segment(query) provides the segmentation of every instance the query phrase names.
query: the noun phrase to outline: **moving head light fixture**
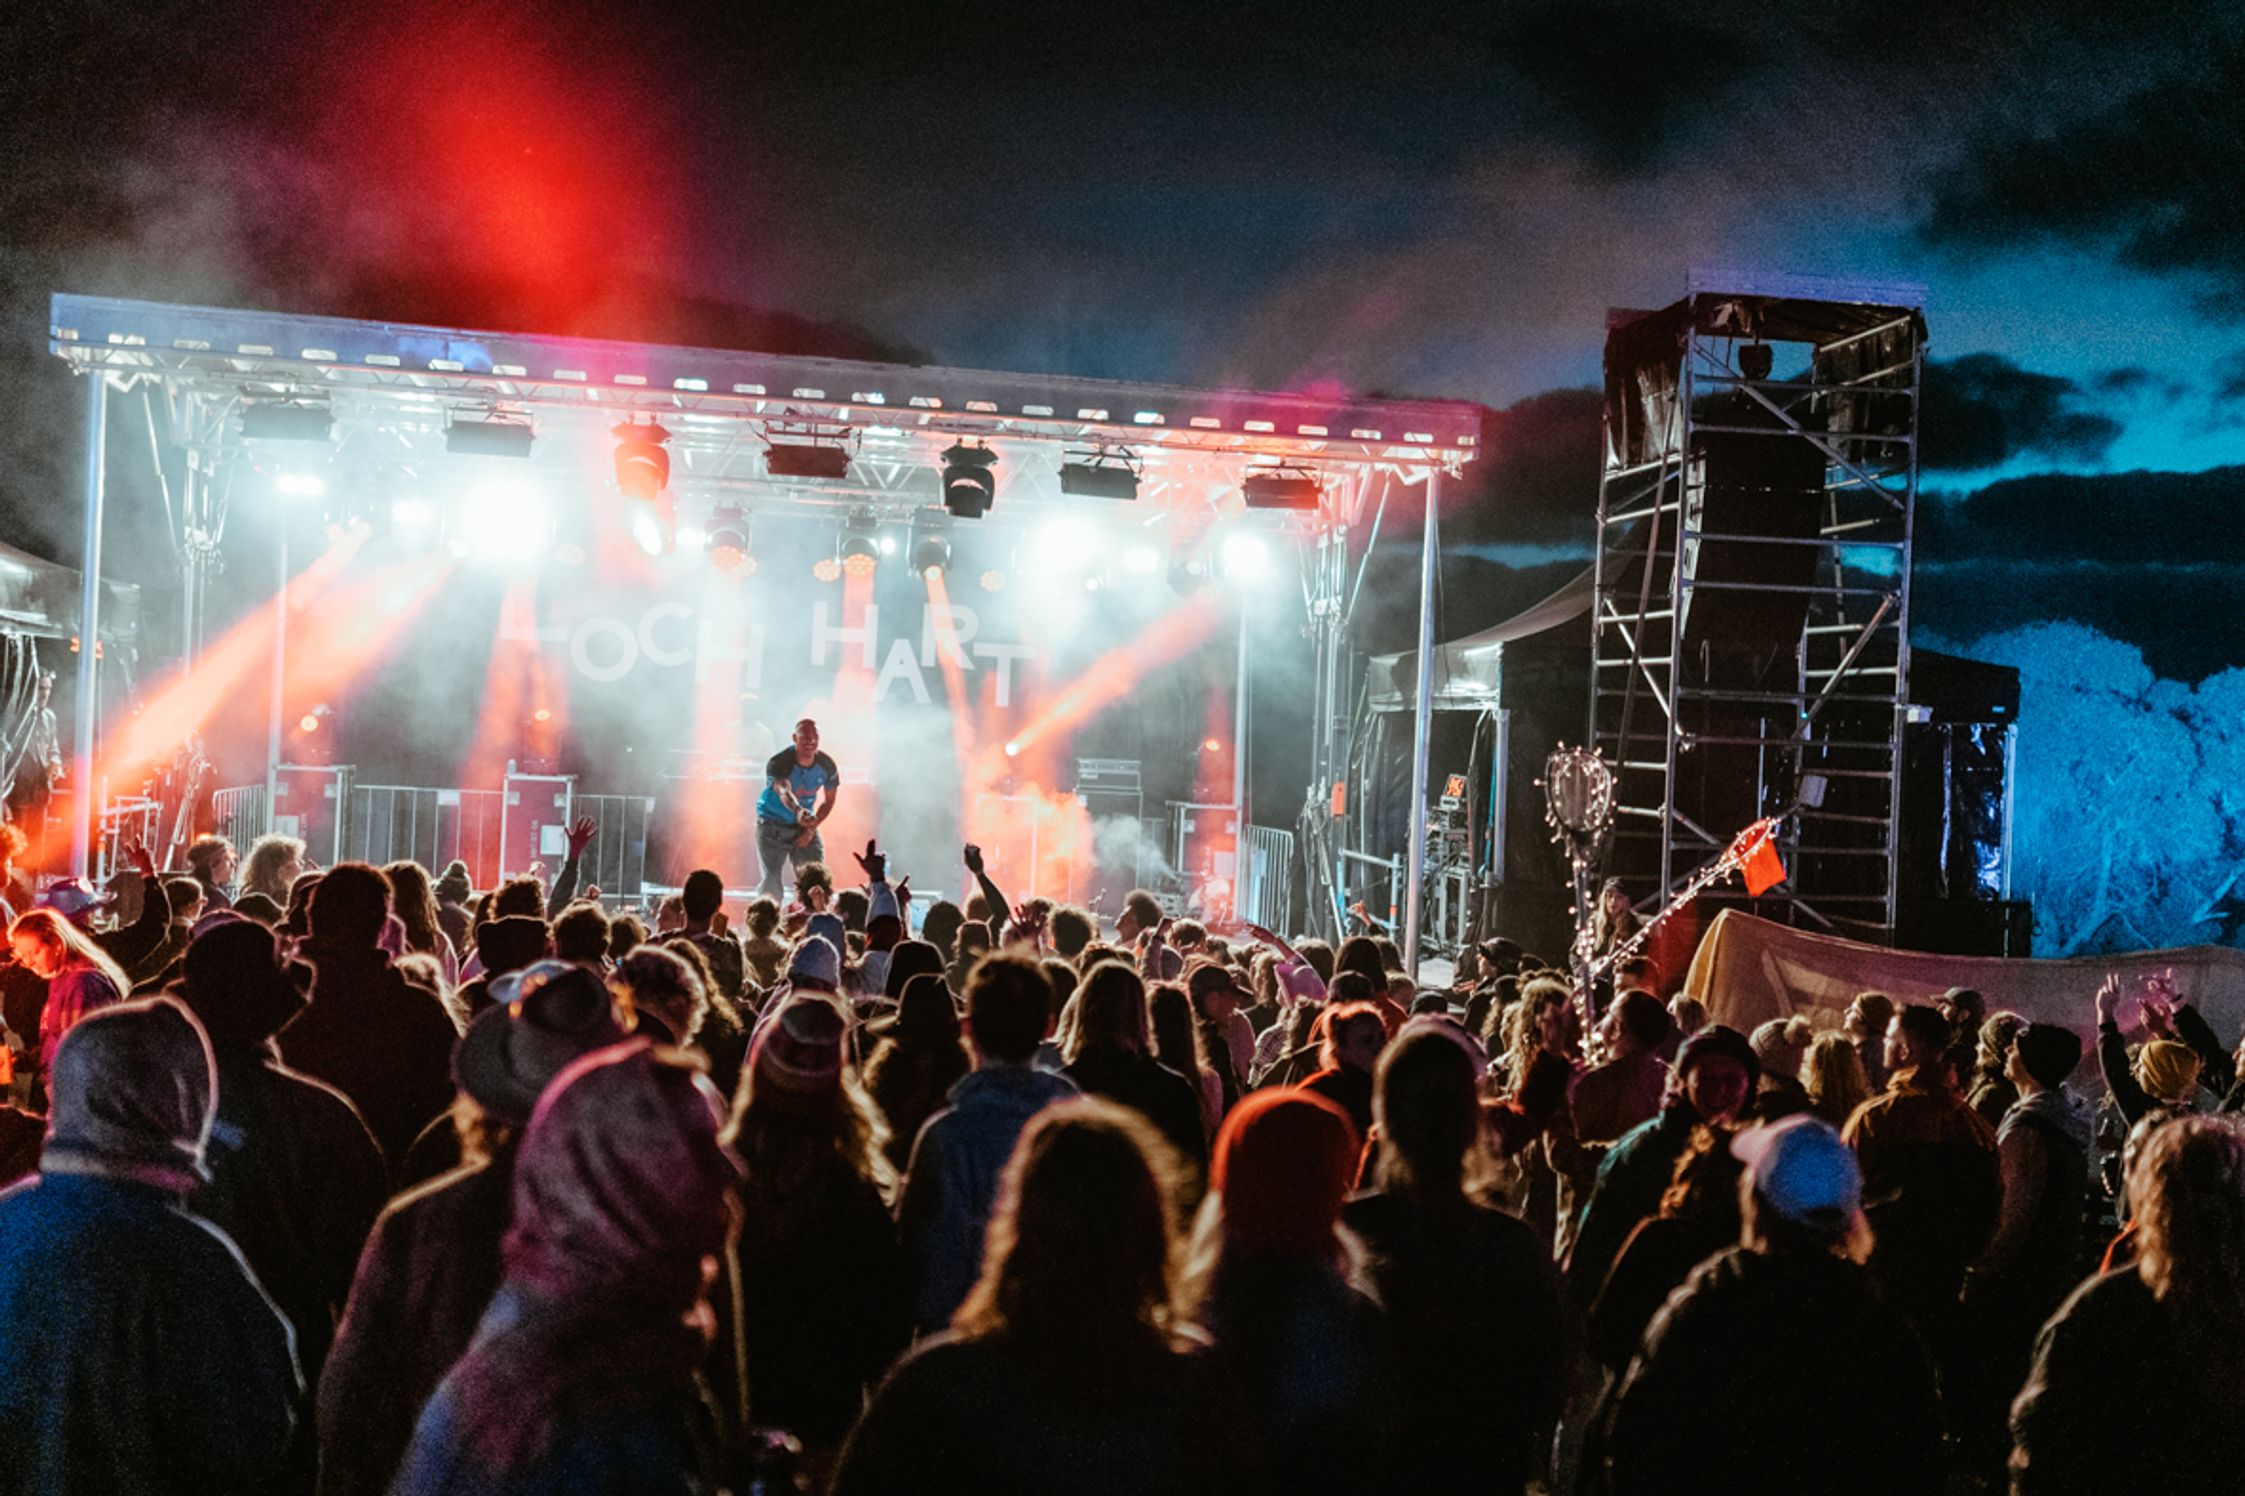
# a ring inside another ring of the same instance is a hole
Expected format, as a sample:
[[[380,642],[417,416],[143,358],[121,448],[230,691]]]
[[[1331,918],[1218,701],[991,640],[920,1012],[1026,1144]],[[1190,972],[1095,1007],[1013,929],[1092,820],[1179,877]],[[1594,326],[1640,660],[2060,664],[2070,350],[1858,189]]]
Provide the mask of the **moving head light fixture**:
[[[711,565],[722,574],[744,577],[755,574],[757,562],[750,548],[749,522],[743,510],[737,505],[720,506],[713,514],[705,541],[705,553]]]
[[[846,520],[839,539],[837,555],[842,573],[851,578],[871,578],[879,567],[878,519],[870,509],[856,511]]]
[[[962,441],[941,453],[943,466],[941,476],[944,506],[954,517],[979,519],[985,516],[994,503],[995,481],[994,469],[1000,454],[983,445],[968,445]]]
[[[665,446],[671,434],[657,423],[639,424],[627,420],[612,428],[612,434],[619,442],[613,458],[618,489],[629,499],[651,502],[667,486],[670,474],[670,460]]]

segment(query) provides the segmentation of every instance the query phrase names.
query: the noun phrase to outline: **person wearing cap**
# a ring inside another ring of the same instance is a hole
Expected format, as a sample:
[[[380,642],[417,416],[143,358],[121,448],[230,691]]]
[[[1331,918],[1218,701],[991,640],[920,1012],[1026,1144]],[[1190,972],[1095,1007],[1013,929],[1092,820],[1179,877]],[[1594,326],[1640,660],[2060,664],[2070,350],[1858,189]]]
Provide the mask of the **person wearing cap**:
[[[2080,1036],[2062,1025],[2026,1024],[2013,1036],[2005,1071],[2018,1095],[1997,1130],[2002,1202],[1994,1235],[1969,1272],[1965,1294],[1995,1422],[2024,1375],[2035,1334],[2078,1282],[2091,1176],[2092,1120],[2086,1109],[2064,1086],[2084,1054]]]
[[[866,1031],[877,1043],[864,1066],[864,1083],[887,1122],[886,1154],[901,1178],[922,1125],[943,1104],[948,1093],[972,1068],[972,1059],[962,1038],[958,1012],[947,985],[939,974],[924,973],[910,977],[901,991],[895,1012],[866,1024]]]
[[[62,1038],[50,1077],[53,1110],[38,1177],[0,1194],[0,1426],[6,1441],[0,1484],[22,1491],[179,1493],[281,1490],[301,1385],[289,1325],[225,1234],[185,1203],[208,1178],[205,1154],[213,1122],[215,1071],[208,1040],[191,1012],[170,998],[118,1003],[85,1017]]]
[[[944,1327],[979,1276],[986,1232],[1001,1173],[1027,1121],[1045,1106],[1078,1094],[1076,1086],[1062,1075],[1034,1068],[1032,1061],[1048,1029],[1051,988],[1039,963],[1025,956],[1001,953],[984,958],[974,969],[967,986],[965,1025],[976,1067],[950,1090],[947,1105],[925,1122],[913,1148],[896,1214],[915,1285],[918,1328],[931,1333]]]
[[[1875,1242],[1870,1264],[1892,1299],[1910,1315],[1944,1369],[1961,1369],[1963,1351],[1959,1304],[1966,1269],[1985,1247],[1995,1226],[2002,1194],[1994,1131],[1949,1084],[1941,1060],[1951,1040],[1949,1025],[1936,1006],[1914,1003],[1905,1005],[1891,1021],[1886,1056],[1889,1067],[1888,1089],[1861,1106],[1843,1132],[1860,1159]]]
[[[1222,1089],[1222,1110],[1228,1112],[1247,1088],[1242,1066],[1252,1062],[1254,1035],[1247,1033],[1242,1044],[1238,1031],[1245,1027],[1238,1013],[1249,995],[1242,990],[1230,968],[1218,960],[1202,957],[1188,963],[1183,974],[1209,1065],[1217,1071]]]
[[[1654,1215],[1696,1127],[1733,1127],[1750,1101],[1758,1080],[1759,1064],[1745,1037],[1726,1025],[1710,1024],[1680,1047],[1667,1098],[1659,1114],[1624,1135],[1607,1153],[1598,1170],[1566,1268],[1570,1290],[1578,1306],[1587,1306],[1597,1295],[1620,1248],[1640,1222]]]
[[[206,1029],[219,1077],[216,1120],[205,1158],[211,1178],[193,1194],[192,1206],[231,1236],[295,1329],[299,1358],[308,1378],[315,1381],[349,1294],[360,1252],[387,1198],[387,1171],[381,1150],[355,1107],[336,1089],[282,1065],[271,1039],[301,1008],[304,999],[282,965],[272,932],[228,911],[187,946],[177,996]]]
[[[1379,1059],[1375,1108],[1381,1141],[1371,1190],[1347,1202],[1341,1220],[1366,1246],[1368,1275],[1388,1316],[1403,1373],[1406,1432],[1390,1489],[1431,1492],[1520,1492],[1559,1413],[1573,1340],[1569,1311],[1546,1245],[1525,1222],[1487,1201],[1477,1053],[1459,1030],[1441,1019],[1412,1021]]]
[[[739,1161],[723,1140],[724,1105],[696,1061],[636,1038],[582,1055],[547,1083],[524,1130],[514,1170],[512,1210],[501,1250],[504,1276],[468,1347],[421,1410],[393,1488],[414,1493],[690,1492],[715,1490],[720,1478],[712,1415],[699,1375],[710,1355],[712,1312],[708,1297],[735,1221]]]
[[[1809,1491],[1838,1496],[1943,1490],[1942,1420],[1931,1364],[1906,1319],[1882,1300],[1869,1273],[1849,1257],[1850,1243],[1860,1238],[1863,1186],[1854,1154],[1826,1123],[1798,1115],[1739,1134],[1731,1146],[1746,1165],[1744,1240],[1699,1266],[1655,1318],[1616,1395],[1603,1453],[1613,1496],[1756,1496]]]
[[[1289,1088],[1252,1092],[1225,1118],[1213,1149],[1208,1194],[1195,1225],[1184,1296],[1243,1402],[1255,1449],[1267,1468],[1270,1490],[1351,1492],[1392,1489],[1395,1484],[1400,1389],[1392,1342],[1378,1306],[1344,1271],[1349,1256],[1338,1230],[1340,1213],[1356,1174],[1360,1144],[1355,1126],[1337,1105],[1315,1093]]]
[[[477,1016],[458,1046],[452,1067],[463,1100],[463,1161],[458,1168],[398,1195],[382,1212],[366,1242],[319,1386],[317,1410],[322,1496],[377,1496],[388,1491],[422,1404],[467,1346],[501,1279],[501,1242],[511,1217],[514,1168],[521,1133],[546,1086],[576,1059],[626,1038],[605,985],[589,971],[557,962],[542,962],[499,979],[497,1000]]]
[[[335,1087],[349,1097],[376,1136],[393,1170],[400,1168],[416,1135],[451,1104],[450,1057],[459,1033],[441,1000],[407,983],[378,944],[389,916],[389,886],[378,869],[363,863],[344,863],[326,871],[309,899],[309,936],[297,949],[314,973],[307,1007],[279,1032],[278,1041],[284,1063]]]
[[[908,1343],[912,1309],[904,1263],[889,1207],[897,1179],[882,1148],[882,1118],[844,1056],[849,1021],[833,999],[805,994],[789,997],[758,1030],[732,1114],[732,1143],[743,1162],[738,1269],[743,1292],[741,1326],[757,1423],[788,1430],[801,1441],[813,1472],[830,1462],[881,1372]]]

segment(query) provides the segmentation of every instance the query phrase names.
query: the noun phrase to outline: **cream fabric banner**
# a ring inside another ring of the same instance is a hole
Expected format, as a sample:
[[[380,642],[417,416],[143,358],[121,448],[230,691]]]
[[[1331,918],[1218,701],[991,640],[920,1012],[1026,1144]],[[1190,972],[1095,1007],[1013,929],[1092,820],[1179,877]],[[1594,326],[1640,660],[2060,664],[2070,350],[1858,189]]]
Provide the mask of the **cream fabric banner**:
[[[1896,950],[1800,930],[1727,909],[1719,913],[1700,944],[1683,989],[1705,1003],[1712,1019],[1747,1032],[1768,1019],[1806,1013],[1819,1028],[1838,1027],[1853,996],[1864,991],[1883,991],[1899,1003],[1936,998],[1952,986],[1973,987],[1985,996],[1989,1013],[2010,1009],[2035,1021],[2069,1025],[2093,1048],[2095,1033],[2093,997],[2106,973],[2119,972],[2128,988],[2118,1016],[2124,1030],[2135,1029],[2141,977],[2172,967],[2181,998],[2195,1005],[2225,1044],[2234,1044],[2245,1027],[2245,950],[2208,946],[2062,960],[1963,957]]]

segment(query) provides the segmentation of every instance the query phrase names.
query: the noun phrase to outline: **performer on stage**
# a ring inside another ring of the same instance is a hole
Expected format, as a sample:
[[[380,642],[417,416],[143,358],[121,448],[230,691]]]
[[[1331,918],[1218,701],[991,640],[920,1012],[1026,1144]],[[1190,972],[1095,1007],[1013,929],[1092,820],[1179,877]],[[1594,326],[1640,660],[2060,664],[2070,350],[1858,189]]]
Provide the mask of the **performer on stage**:
[[[834,759],[820,751],[818,724],[807,718],[796,723],[792,746],[774,755],[766,765],[767,784],[758,800],[757,845],[763,876],[759,892],[778,901],[781,897],[783,874],[790,859],[798,869],[809,862],[823,862],[823,845],[817,829],[833,812],[840,778]]]

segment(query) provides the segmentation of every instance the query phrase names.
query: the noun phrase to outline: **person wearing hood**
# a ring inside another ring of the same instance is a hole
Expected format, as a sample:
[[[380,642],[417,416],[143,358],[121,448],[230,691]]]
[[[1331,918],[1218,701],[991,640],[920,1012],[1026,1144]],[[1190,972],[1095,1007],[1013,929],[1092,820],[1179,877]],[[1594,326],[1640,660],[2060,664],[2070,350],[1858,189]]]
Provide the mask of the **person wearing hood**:
[[[295,1329],[299,1358],[308,1378],[315,1380],[350,1291],[360,1251],[387,1198],[387,1175],[380,1147],[350,1101],[333,1087],[288,1069],[279,1060],[271,1039],[302,1007],[303,998],[282,966],[272,932],[229,912],[188,946],[178,996],[206,1030],[215,1058],[218,1087],[216,1119],[205,1157],[211,1179],[193,1194],[192,1207],[230,1235]]]
[[[1022,955],[987,956],[975,968],[967,986],[965,1026],[976,1067],[950,1090],[948,1104],[925,1123],[911,1152],[897,1218],[916,1288],[916,1322],[925,1333],[943,1329],[980,1276],[985,1235],[1001,1174],[1026,1123],[1044,1106],[1079,1093],[1066,1077],[1034,1068],[1032,1061],[1048,1027],[1051,988],[1038,962]]]
[[[719,1477],[716,1423],[700,1381],[715,1323],[707,1296],[732,1231],[740,1163],[722,1138],[725,1107],[696,1059],[636,1038],[582,1055],[548,1083],[524,1131],[514,1173],[512,1210],[502,1247],[503,1279],[469,1346],[421,1411],[392,1490],[414,1496],[554,1496],[582,1492],[715,1490]]]
[[[344,863],[326,871],[310,897],[309,935],[297,950],[314,972],[308,1006],[282,1029],[277,1039],[283,1060],[291,1068],[332,1085],[352,1101],[373,1132],[393,1170],[401,1166],[418,1132],[451,1105],[450,1057],[459,1034],[441,1000],[407,983],[378,944],[388,917],[389,885],[378,870],[364,863]]]
[[[52,1113],[39,1176],[0,1195],[0,1484],[24,1491],[174,1493],[274,1490],[282,1484],[301,1386],[289,1324],[226,1235],[184,1203],[209,1178],[205,1152],[213,1122],[217,1078],[209,1041],[190,1011],[171,998],[119,1003],[87,1016],[62,1039],[50,1077]]]
[[[436,902],[438,923],[458,951],[470,950],[473,919],[469,906],[474,897],[470,875],[464,860],[452,859],[434,882],[432,892]]]
[[[321,1496],[378,1496],[388,1490],[419,1411],[444,1374],[464,1352],[501,1279],[501,1242],[509,1225],[518,1139],[547,1083],[578,1058],[626,1038],[605,985],[591,972],[559,962],[544,962],[497,979],[497,1000],[473,1021],[454,1058],[454,1072],[466,1106],[462,1166],[396,1197],[383,1212],[367,1240],[318,1390]]]
[[[1622,1136],[1601,1161],[1566,1268],[1570,1290],[1579,1307],[1593,1302],[1620,1250],[1641,1221],[1654,1216],[1673,1179],[1675,1166],[1699,1126],[1730,1127],[1756,1092],[1760,1065],[1746,1038],[1728,1025],[1711,1024],[1695,1033],[1679,1048],[1669,1095],[1658,1115]]]
[[[2087,1216],[2092,1130],[2090,1114],[2065,1089],[2064,1082],[2083,1058],[2083,1042],[2075,1032],[2060,1025],[2028,1024],[2014,1034],[2004,1073],[2018,1094],[1996,1133],[2001,1182],[2001,1205],[1995,1232],[1968,1274],[1964,1300],[1976,1326],[1971,1338],[1983,1357],[1983,1379],[1996,1416],[2025,1377],[2034,1337],[2081,1278],[2080,1257]]]
[[[1391,1489],[1397,1476],[1398,1382],[1393,1347],[1377,1303],[1352,1275],[1352,1249],[1339,1230],[1341,1209],[1357,1169],[1359,1145],[1355,1126],[1340,1107],[1317,1093],[1290,1088],[1253,1092],[1224,1118],[1212,1155],[1209,1193],[1201,1208],[1188,1258],[1195,1266],[1184,1294],[1199,1324],[1213,1338],[1225,1379],[1243,1405],[1257,1459],[1267,1468],[1272,1491],[1353,1492]]]

